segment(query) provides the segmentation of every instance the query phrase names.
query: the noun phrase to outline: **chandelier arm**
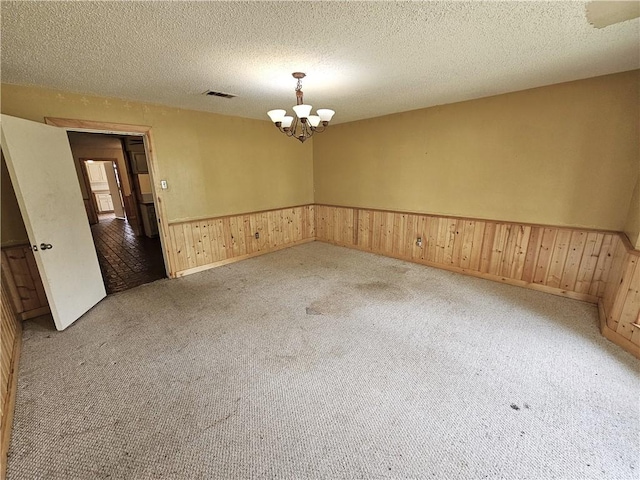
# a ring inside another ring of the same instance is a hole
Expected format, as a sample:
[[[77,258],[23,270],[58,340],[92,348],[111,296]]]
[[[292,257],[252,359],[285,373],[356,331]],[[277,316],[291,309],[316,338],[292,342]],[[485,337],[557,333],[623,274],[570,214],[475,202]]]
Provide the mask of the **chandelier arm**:
[[[309,124],[305,124],[304,127],[304,133],[306,138],[311,138],[309,137],[313,136],[313,126],[312,128]]]
[[[295,132],[297,128],[298,123],[298,119],[297,116],[294,116],[294,120],[293,120],[291,125],[289,128],[289,130],[284,132],[287,136],[291,137],[295,135]]]

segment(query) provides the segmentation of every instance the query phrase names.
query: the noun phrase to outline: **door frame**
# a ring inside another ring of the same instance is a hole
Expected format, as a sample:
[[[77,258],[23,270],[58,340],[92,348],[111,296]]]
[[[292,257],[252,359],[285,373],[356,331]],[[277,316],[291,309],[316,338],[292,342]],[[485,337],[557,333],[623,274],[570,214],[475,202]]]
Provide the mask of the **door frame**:
[[[167,216],[162,197],[158,193],[161,189],[153,139],[152,128],[148,126],[134,125],[53,117],[44,117],[46,125],[56,126],[68,131],[136,136],[142,136],[148,163],[153,198],[159,225],[160,238],[166,274],[170,278],[176,278],[176,269],[169,252],[170,241]]]

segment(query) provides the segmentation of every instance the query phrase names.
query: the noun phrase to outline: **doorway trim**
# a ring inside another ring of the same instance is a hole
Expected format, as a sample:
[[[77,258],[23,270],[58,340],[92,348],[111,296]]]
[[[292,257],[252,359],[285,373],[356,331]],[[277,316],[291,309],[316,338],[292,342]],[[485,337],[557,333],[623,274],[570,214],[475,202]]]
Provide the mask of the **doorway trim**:
[[[169,278],[176,278],[175,269],[169,249],[171,244],[169,233],[167,216],[162,197],[158,194],[159,189],[159,175],[155,153],[152,130],[151,126],[145,126],[93,121],[52,117],[44,117],[45,124],[62,128],[68,131],[136,136],[142,136],[148,163],[153,197],[159,226],[161,244],[166,273]]]

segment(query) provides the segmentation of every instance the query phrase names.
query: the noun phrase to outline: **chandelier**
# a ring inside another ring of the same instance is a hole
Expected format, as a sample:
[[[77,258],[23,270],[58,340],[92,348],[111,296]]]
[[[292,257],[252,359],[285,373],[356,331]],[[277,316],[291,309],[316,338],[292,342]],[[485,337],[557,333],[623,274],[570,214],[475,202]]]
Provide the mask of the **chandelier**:
[[[297,85],[295,89],[297,104],[292,107],[295,113],[295,117],[286,115],[286,110],[280,109],[270,110],[267,114],[281,132],[290,137],[294,137],[302,142],[309,138],[315,133],[322,133],[328,125],[335,112],[329,109],[317,109],[317,115],[311,115],[312,106],[304,104],[301,80],[306,76],[303,72],[295,72],[291,75],[297,79]]]

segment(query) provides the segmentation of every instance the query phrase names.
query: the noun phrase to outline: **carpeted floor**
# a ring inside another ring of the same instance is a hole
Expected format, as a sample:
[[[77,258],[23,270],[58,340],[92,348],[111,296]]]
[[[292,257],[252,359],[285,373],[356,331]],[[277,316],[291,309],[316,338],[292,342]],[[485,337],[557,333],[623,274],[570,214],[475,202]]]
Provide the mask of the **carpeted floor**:
[[[609,479],[638,478],[640,363],[598,334],[596,307],[588,304],[315,242],[175,280],[163,280],[108,297],[68,330],[57,334],[46,324],[26,323],[8,473],[8,479],[89,479],[278,478],[282,479],[399,478]]]

